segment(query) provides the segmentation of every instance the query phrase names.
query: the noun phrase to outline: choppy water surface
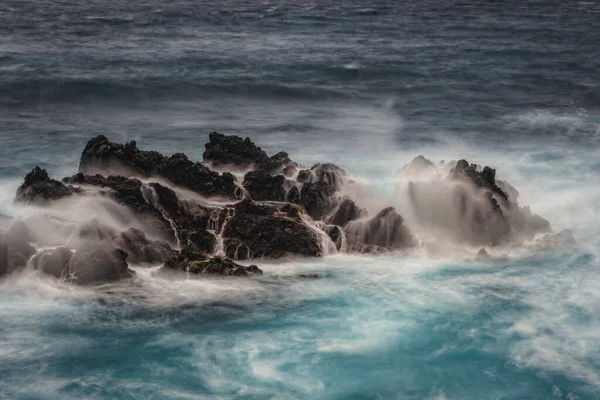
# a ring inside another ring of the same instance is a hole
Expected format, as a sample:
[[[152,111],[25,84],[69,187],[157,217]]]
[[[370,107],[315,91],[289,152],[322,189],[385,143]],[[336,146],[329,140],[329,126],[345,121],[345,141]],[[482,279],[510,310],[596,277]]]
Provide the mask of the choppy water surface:
[[[380,257],[337,255],[317,260],[256,261],[266,274],[256,280],[161,280],[139,267],[136,283],[111,285],[94,289],[69,286],[26,273],[0,283],[0,397],[10,399],[190,399],[194,398],[411,399],[594,399],[600,397],[599,203],[600,199],[600,33],[595,27],[600,17],[600,5],[595,2],[418,2],[218,2],[82,2],[6,1],[0,12],[0,212],[12,214],[14,191],[27,171],[39,164],[57,178],[75,172],[82,147],[90,137],[103,133],[113,141],[137,140],[140,147],[170,154],[182,151],[200,160],[209,131],[249,136],[269,152],[285,150],[298,162],[334,161],[368,184],[371,196],[383,203],[394,201],[394,171],[420,153],[436,160],[464,159],[497,167],[498,175],[520,189],[519,201],[549,220],[555,229],[572,228],[578,245],[541,253],[507,250],[508,258],[488,262],[472,261],[470,249],[434,254],[399,254]],[[292,278],[300,273],[318,273],[322,279],[306,280]]]

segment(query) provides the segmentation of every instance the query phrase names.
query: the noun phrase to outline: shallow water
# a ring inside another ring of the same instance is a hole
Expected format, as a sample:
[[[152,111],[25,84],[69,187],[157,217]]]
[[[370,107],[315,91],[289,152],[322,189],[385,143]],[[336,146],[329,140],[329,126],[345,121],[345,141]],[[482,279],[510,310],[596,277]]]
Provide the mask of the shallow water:
[[[169,154],[182,151],[199,160],[210,131],[249,136],[270,153],[285,150],[298,162],[332,161],[349,170],[362,183],[373,206],[397,205],[394,172],[420,153],[436,161],[463,159],[497,168],[498,177],[509,181],[520,191],[519,202],[548,219],[556,230],[572,228],[578,245],[540,253],[511,249],[497,250],[509,257],[486,262],[472,260],[477,249],[466,248],[375,257],[338,255],[316,260],[255,261],[266,274],[257,280],[165,280],[152,276],[153,270],[137,268],[137,281],[92,289],[68,286],[26,272],[0,283],[0,399],[189,399],[193,398],[420,399],[594,399],[600,397],[600,292],[596,289],[599,274],[600,130],[599,86],[600,38],[595,25],[600,15],[597,2],[532,3],[440,2],[401,3],[393,2],[246,2],[237,0],[215,3],[175,2],[53,2],[8,0],[0,15],[0,213],[19,215],[11,200],[24,175],[37,164],[58,178],[75,172],[86,140],[101,133],[114,141],[137,140],[139,147]],[[318,273],[321,279],[296,279],[299,273]]]

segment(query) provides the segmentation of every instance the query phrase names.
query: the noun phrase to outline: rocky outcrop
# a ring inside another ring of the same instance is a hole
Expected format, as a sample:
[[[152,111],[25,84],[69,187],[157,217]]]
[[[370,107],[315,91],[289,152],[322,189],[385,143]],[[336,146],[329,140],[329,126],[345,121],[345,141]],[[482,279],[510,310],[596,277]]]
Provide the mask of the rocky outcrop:
[[[218,174],[200,163],[190,161],[185,154],[177,153],[170,157],[166,157],[155,151],[143,151],[138,149],[135,140],[124,144],[111,143],[105,136],[97,136],[88,142],[81,157],[79,171],[86,175],[102,174],[107,175],[113,174],[118,175],[149,177],[160,177],[170,181],[175,184],[208,197],[215,196],[230,198],[235,198],[236,187],[235,182],[235,177],[229,173]]]
[[[253,168],[269,173],[275,173],[283,171],[285,166],[293,166],[294,164],[289,158],[287,153],[281,152],[271,157],[268,156],[266,152],[256,145],[248,138],[243,139],[240,137],[232,135],[225,135],[215,132],[209,133],[209,141],[205,146],[206,149],[203,155],[203,160],[215,167],[222,167],[226,166],[235,167],[241,169]]]
[[[67,271],[68,281],[83,285],[88,285],[112,282],[131,277],[134,273],[128,269],[127,258],[127,253],[121,249],[105,243],[89,243],[76,250],[69,263]]]
[[[286,203],[256,203],[248,199],[235,204],[234,213],[225,224],[222,234],[224,241],[224,247],[226,255],[233,259],[248,259],[262,257],[279,258],[291,255],[318,256],[322,253],[318,235],[302,219],[302,210],[296,206]]]
[[[384,209],[372,218],[355,221],[350,222],[345,229],[348,242],[351,249],[361,252],[365,252],[365,247],[370,246],[374,246],[390,250],[397,250],[409,248],[415,245],[415,239],[404,223],[404,219],[397,213],[393,207],[389,207]],[[370,248],[368,252],[373,252]]]
[[[15,202],[29,204],[40,204],[45,202],[58,200],[73,195],[76,191],[74,187],[67,186],[60,182],[50,178],[46,170],[36,166],[30,173],[26,175],[24,182],[17,190]]]
[[[160,271],[183,271],[200,275],[249,276],[262,273],[256,266],[242,266],[231,260],[296,256],[311,256],[350,251],[373,254],[411,248],[416,243],[403,218],[390,206],[369,219],[365,211],[344,195],[352,191],[353,182],[344,169],[329,163],[300,167],[283,152],[270,156],[250,140],[212,132],[203,156],[205,164],[191,161],[181,152],[168,157],[157,152],[140,150],[134,141],[117,145],[101,135],[90,140],[82,154],[79,173],[60,182],[51,179],[44,170],[37,168],[27,175],[17,194],[16,202],[39,204],[73,196],[72,204],[82,208],[71,214],[63,205],[54,214],[46,207],[44,215],[3,224],[0,239],[0,275],[25,266],[29,261],[41,272],[63,279],[85,284],[110,282],[131,276],[127,264],[164,264]],[[495,169],[469,164],[466,160],[436,165],[420,155],[400,171],[398,194],[405,195],[403,204],[413,207],[407,216],[428,234],[487,248],[502,243],[517,244],[530,243],[542,233],[549,233],[535,243],[542,247],[569,242],[568,233],[552,234],[548,222],[517,203],[518,191],[506,182],[497,181]],[[97,220],[79,224],[89,205],[109,227]],[[231,173],[219,174],[208,167],[246,172],[241,185]],[[56,248],[36,254],[31,244]]]

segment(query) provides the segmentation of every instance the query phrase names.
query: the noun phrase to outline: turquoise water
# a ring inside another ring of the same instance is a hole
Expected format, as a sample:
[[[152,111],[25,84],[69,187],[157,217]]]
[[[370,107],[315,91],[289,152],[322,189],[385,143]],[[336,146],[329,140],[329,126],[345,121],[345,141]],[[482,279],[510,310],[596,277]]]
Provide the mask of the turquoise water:
[[[556,230],[572,228],[577,245],[541,252],[520,248],[498,249],[496,261],[472,261],[477,249],[440,244],[437,249],[377,257],[336,255],[316,260],[255,261],[266,274],[257,280],[183,279],[169,282],[153,276],[153,270],[137,268],[137,281],[94,288],[73,287],[27,273],[0,282],[0,398],[13,399],[547,399],[600,399],[600,299],[599,282],[600,126],[600,39],[597,24],[600,8],[596,2],[409,2],[317,1],[304,4],[284,1],[165,2],[5,1],[0,18],[0,213],[19,214],[11,200],[25,173],[38,164],[57,178],[74,173],[86,140],[101,133],[114,141],[137,140],[139,147],[169,154],[182,151],[199,160],[210,131],[249,136],[270,153],[284,150],[301,163],[332,161],[349,170],[364,187],[360,198],[374,208],[393,205],[403,212],[395,196],[395,171],[420,153],[436,161],[463,158],[493,167],[520,191],[519,202],[548,219]],[[320,280],[294,279],[299,273],[318,273]]]

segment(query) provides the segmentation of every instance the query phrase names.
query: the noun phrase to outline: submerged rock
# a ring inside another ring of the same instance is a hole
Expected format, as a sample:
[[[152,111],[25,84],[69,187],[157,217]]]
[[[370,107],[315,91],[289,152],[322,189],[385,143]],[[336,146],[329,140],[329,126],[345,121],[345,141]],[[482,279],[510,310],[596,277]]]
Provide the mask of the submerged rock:
[[[61,199],[72,195],[77,191],[73,187],[67,186],[60,182],[50,178],[46,170],[36,166],[30,173],[26,175],[24,182],[17,190],[15,201],[21,203],[38,204]]]
[[[321,277],[317,274],[300,274],[299,273],[298,278],[305,279],[318,279]]]
[[[217,196],[229,198],[235,198],[236,185],[234,176],[229,173],[218,174],[200,163],[190,161],[185,154],[177,153],[170,157],[166,157],[155,151],[143,151],[138,149],[135,140],[123,145],[111,142],[104,136],[97,136],[88,142],[83,152],[80,163],[79,171],[85,175],[102,174],[111,174],[148,177],[157,176],[166,179],[175,184],[191,190],[205,196]]]
[[[228,257],[235,259],[248,259],[262,257],[280,258],[291,255],[316,256],[321,255],[320,238],[301,218],[302,212],[298,207],[287,203],[256,203],[249,200],[243,200],[235,205],[233,216],[226,222],[222,233],[225,251]]]

